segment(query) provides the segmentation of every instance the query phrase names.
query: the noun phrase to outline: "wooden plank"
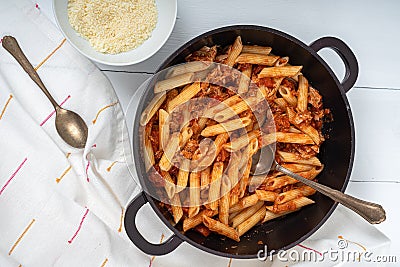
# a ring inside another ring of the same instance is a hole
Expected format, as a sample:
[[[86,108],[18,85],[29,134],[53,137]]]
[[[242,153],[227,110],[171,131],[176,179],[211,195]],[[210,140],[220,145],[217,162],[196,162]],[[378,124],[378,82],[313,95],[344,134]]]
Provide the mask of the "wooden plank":
[[[235,1],[235,5],[228,0],[223,0],[216,2],[211,0],[197,1],[188,1],[178,0],[178,16],[175,27],[171,36],[165,45],[154,56],[142,63],[126,67],[112,67],[98,64],[101,69],[110,69],[153,72],[166,57],[187,41],[203,32],[223,26],[237,24],[248,24],[263,25],[283,31],[298,38],[307,44],[323,36],[335,36],[345,41],[354,51],[359,61],[360,67],[360,75],[356,85],[361,86],[400,88],[400,81],[394,73],[400,60],[400,55],[397,51],[397,45],[400,40],[398,33],[400,22],[397,15],[399,8],[398,1],[387,1],[379,2],[371,0],[364,1],[360,0],[352,1],[341,0],[335,1],[306,0],[301,2],[301,13],[298,9],[299,5],[298,1],[292,0],[287,1],[273,0],[269,1],[255,0],[250,3],[243,1]],[[321,52],[341,78],[343,75],[343,64],[334,53],[326,49]],[[43,7],[43,11],[50,17],[54,17],[46,0],[40,0],[38,5]]]
[[[392,182],[391,183],[377,182],[350,182],[347,188],[346,193],[350,194],[362,199],[381,204],[385,209],[387,218],[386,221],[376,226],[380,231],[392,240],[390,251],[385,255],[399,255],[397,259],[399,262],[400,240],[400,233],[398,230],[399,213],[398,212],[398,205],[395,197],[398,193],[400,189],[400,183],[396,183]]]
[[[118,97],[123,110],[125,114],[126,122],[130,136],[132,136],[135,115],[136,113],[136,108],[142,94],[139,90],[141,84],[147,80],[151,75],[147,74],[141,74],[120,72],[104,71],[103,73],[108,77],[112,84],[115,90]]]
[[[395,181],[400,182],[400,178],[399,174],[400,170],[400,147],[399,143],[400,133],[400,110],[398,107],[398,101],[400,98],[400,90],[369,89],[357,88],[353,88],[348,94],[349,99],[355,123],[356,137],[356,152],[353,172],[351,178],[352,180],[373,181]]]

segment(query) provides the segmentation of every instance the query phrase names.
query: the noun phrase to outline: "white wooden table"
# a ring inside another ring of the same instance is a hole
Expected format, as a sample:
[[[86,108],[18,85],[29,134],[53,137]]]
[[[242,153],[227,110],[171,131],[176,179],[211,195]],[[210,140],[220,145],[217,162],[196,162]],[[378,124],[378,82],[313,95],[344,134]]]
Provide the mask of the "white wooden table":
[[[222,26],[237,24],[250,24],[263,25],[283,31],[298,38],[307,44],[323,36],[336,36],[347,43],[358,58],[360,70],[359,77],[354,88],[347,95],[350,102],[355,122],[356,134],[356,155],[351,179],[346,192],[361,198],[382,204],[387,212],[387,220],[376,227],[392,240],[391,255],[400,255],[400,232],[397,228],[400,220],[400,213],[397,206],[398,201],[396,197],[400,192],[400,110],[398,106],[400,99],[400,87],[399,70],[400,54],[398,49],[400,22],[399,12],[400,2],[395,0],[389,1],[356,0],[350,1],[343,0],[335,1],[307,0],[303,1],[289,0],[257,0],[250,1],[228,0],[204,0],[200,1],[178,0],[178,14],[175,27],[167,43],[151,58],[139,64],[125,67],[115,67],[98,64],[99,68],[110,78],[125,111],[131,97],[143,81],[147,79],[167,56],[188,40],[206,31]],[[344,67],[338,56],[327,48],[319,53],[326,60],[339,78],[344,76]],[[50,0],[37,0],[40,9],[55,23]]]

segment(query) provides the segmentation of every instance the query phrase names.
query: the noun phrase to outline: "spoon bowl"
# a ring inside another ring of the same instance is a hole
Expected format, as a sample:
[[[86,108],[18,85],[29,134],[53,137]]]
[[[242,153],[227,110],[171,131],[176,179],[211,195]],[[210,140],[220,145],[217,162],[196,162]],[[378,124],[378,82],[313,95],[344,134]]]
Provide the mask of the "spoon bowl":
[[[270,146],[265,146],[258,150],[252,157],[252,165],[250,170],[250,174],[257,175],[267,174],[271,171],[275,170],[287,175],[308,186],[314,189],[320,193],[331,198],[333,200],[341,204],[357,213],[370,223],[373,224],[378,224],[386,220],[386,213],[382,206],[378,204],[359,199],[341,192],[311,180],[309,180],[279,165],[275,159],[274,151],[272,150]]]
[[[68,144],[73,147],[80,148],[84,148],[87,140],[88,133],[88,129],[83,119],[76,113],[72,111],[61,108],[56,108],[56,117],[55,121],[56,129],[61,138]]]
[[[84,148],[88,137],[88,127],[82,118],[76,113],[72,111],[61,108],[48,91],[44,85],[36,71],[24,54],[17,41],[13,36],[4,36],[2,40],[2,45],[17,61],[34,82],[36,83],[47,97],[53,106],[56,112],[55,124],[57,132],[64,141],[71,146],[77,148]]]

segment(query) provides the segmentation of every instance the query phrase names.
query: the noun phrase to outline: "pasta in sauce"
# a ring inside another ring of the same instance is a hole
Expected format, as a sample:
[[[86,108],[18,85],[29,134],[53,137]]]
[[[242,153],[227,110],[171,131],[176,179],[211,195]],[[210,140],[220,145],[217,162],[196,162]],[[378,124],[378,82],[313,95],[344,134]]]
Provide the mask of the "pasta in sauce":
[[[144,129],[145,149],[150,166],[149,179],[164,198],[170,200],[169,204],[160,203],[170,211],[175,224],[182,223],[184,232],[192,229],[207,237],[212,232],[226,236],[239,242],[241,236],[257,224],[265,222],[298,210],[302,207],[315,202],[308,197],[316,191],[294,179],[276,171],[271,171],[267,176],[250,176],[251,156],[264,146],[274,144],[276,148],[275,159],[286,168],[310,180],[314,180],[323,169],[323,165],[318,158],[319,149],[324,140],[322,129],[324,119],[330,117],[330,111],[323,108],[322,98],[318,91],[311,86],[306,78],[301,72],[303,66],[291,66],[289,57],[274,55],[271,47],[251,45],[243,45],[239,35],[232,45],[225,49],[215,46],[202,48],[186,57],[187,65],[180,65],[169,70],[166,78],[155,85],[156,100],[142,113]],[[209,71],[212,62],[223,64],[234,68],[237,72],[230,72],[219,66]],[[261,101],[268,103],[269,112],[259,108]],[[250,186],[256,186],[256,191],[249,192]],[[198,76],[202,76],[203,80],[194,80]],[[179,153],[181,161],[174,158]],[[212,101],[196,101],[206,98]],[[227,86],[216,85],[221,83]]]

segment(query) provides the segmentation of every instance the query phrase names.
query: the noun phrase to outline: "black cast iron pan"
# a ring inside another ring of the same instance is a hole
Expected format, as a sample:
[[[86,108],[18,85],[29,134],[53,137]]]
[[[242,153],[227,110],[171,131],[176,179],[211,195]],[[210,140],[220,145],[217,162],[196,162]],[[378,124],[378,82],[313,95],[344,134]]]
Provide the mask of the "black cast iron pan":
[[[165,60],[158,70],[184,62],[184,57],[206,45],[211,46],[216,44],[223,46],[233,43],[235,38],[240,35],[244,44],[253,44],[272,47],[275,55],[289,56],[292,65],[303,65],[303,73],[314,88],[318,89],[323,97],[324,107],[331,109],[334,120],[323,127],[328,132],[330,138],[323,143],[319,157],[321,161],[325,166],[323,171],[318,177],[319,182],[333,188],[344,191],[348,183],[353,163],[355,144],[354,124],[346,94],[353,86],[358,76],[358,63],[352,51],[343,41],[333,37],[323,37],[308,45],[289,35],[279,31],[265,27],[249,25],[239,25],[215,29],[203,34],[186,43]],[[180,225],[172,226],[164,212],[153,198],[144,191],[127,206],[125,218],[125,228],[129,237],[136,246],[144,252],[151,255],[164,255],[174,250],[184,241],[201,250],[220,256],[238,258],[256,258],[258,251],[263,249],[266,244],[268,248],[268,252],[288,249],[302,242],[324,224],[334,210],[337,204],[327,197],[317,193],[312,197],[316,203],[303,208],[299,211],[255,227],[243,236],[239,243],[218,235],[212,234],[206,238],[193,230],[182,234]],[[147,201],[161,219],[174,233],[168,240],[161,244],[152,244],[143,238],[136,226],[135,219],[138,211]],[[139,119],[141,112],[153,97],[153,90],[149,86],[140,100],[134,128],[133,142],[135,166],[142,186],[146,188],[149,182],[147,178],[142,157],[139,149],[140,145],[139,136]],[[340,82],[329,67],[316,52],[324,48],[329,48],[333,50],[340,56],[344,63],[346,72],[344,79]]]

